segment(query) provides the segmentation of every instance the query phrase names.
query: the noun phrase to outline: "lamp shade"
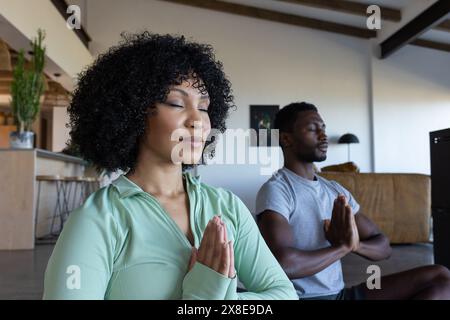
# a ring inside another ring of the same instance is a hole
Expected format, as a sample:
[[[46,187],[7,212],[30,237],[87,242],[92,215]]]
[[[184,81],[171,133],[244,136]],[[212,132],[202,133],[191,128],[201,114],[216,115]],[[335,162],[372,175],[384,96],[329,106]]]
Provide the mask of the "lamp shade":
[[[357,136],[353,134],[350,133],[346,133],[339,138],[338,143],[341,144],[359,143],[359,140]]]

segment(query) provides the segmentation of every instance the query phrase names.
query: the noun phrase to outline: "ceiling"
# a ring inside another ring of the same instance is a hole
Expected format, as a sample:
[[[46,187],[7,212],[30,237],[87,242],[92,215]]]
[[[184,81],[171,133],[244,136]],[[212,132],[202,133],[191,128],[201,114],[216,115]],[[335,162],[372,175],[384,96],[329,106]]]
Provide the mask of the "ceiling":
[[[247,16],[283,23],[307,26],[315,23],[316,27],[311,27],[326,31],[346,34],[352,36],[367,38],[375,38],[380,42],[385,40],[388,35],[385,30],[396,31],[434,3],[439,1],[435,0],[327,0],[222,0],[218,1],[192,0],[161,0],[171,2]],[[439,28],[435,27],[430,28],[414,39],[421,39],[421,45],[439,49],[450,52],[450,14],[445,18],[439,20],[437,24],[446,23]],[[372,4],[379,5],[381,9],[382,23],[382,30],[375,32],[369,32],[366,23],[367,19],[366,8]],[[417,40],[411,44],[418,44]],[[291,16],[295,16],[293,21]]]

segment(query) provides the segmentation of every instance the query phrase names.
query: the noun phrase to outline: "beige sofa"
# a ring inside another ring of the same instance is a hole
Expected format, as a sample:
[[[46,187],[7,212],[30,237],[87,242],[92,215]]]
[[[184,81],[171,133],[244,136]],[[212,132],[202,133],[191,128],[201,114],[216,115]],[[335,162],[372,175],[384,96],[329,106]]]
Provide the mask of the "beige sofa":
[[[360,212],[364,213],[377,224],[384,234],[388,236],[391,242],[396,244],[403,243],[407,243],[428,242],[430,237],[431,195],[431,182],[429,176],[420,174],[392,174],[370,173],[328,172],[318,173],[327,179],[336,181],[342,185],[350,191],[361,206]]]

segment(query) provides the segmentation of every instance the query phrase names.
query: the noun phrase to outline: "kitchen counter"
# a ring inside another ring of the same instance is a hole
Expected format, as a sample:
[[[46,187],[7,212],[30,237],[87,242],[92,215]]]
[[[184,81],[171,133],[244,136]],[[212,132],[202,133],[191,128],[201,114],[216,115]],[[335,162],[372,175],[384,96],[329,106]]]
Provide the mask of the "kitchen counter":
[[[37,156],[38,157],[52,159],[58,160],[86,165],[87,163],[86,161],[80,158],[72,156],[62,153],[58,152],[54,152],[42,149],[20,149],[4,148],[0,148],[0,152],[5,151],[17,151],[24,152],[35,151]]]
[[[41,188],[39,206],[38,221],[35,222],[38,192],[36,177],[38,175],[83,176],[88,163],[80,158],[40,149],[0,149],[0,250],[34,249],[35,235],[41,236],[48,233],[52,215],[55,207],[57,194],[55,184],[51,182],[41,183]]]

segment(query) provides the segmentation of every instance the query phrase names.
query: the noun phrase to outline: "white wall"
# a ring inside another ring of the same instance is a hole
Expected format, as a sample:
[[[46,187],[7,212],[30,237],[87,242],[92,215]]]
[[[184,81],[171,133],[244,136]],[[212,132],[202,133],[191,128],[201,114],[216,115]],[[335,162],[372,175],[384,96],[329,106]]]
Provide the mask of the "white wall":
[[[223,61],[225,70],[233,85],[237,110],[231,114],[228,124],[228,128],[249,128],[249,104],[278,104],[282,106],[294,101],[308,101],[317,105],[328,126],[328,134],[335,140],[342,134],[348,131],[356,133],[362,142],[353,148],[354,160],[365,171],[370,171],[370,162],[368,102],[366,71],[369,44],[363,40],[254,19],[158,1],[144,0],[121,1],[117,0],[97,0],[88,2],[88,32],[94,40],[91,47],[96,55],[119,41],[119,32],[126,31],[134,32],[146,29],[159,33],[176,33],[183,34],[197,41],[212,44],[216,50],[218,58]],[[329,150],[329,158],[323,165],[339,163],[347,160],[346,146],[332,144]],[[352,119],[348,120],[345,115],[352,115]]]
[[[316,104],[327,124],[329,136],[334,143],[342,133],[351,132],[358,136],[361,143],[352,146],[352,160],[358,164],[362,171],[371,171],[373,166],[377,171],[418,172],[429,173],[428,158],[427,131],[449,126],[449,55],[437,51],[411,46],[405,48],[387,59],[381,61],[371,57],[371,44],[365,40],[250,18],[151,0],[87,0],[87,29],[93,40],[91,48],[94,54],[98,54],[119,41],[121,31],[137,32],[147,29],[157,33],[178,33],[213,45],[233,85],[238,109],[232,113],[228,123],[228,128],[249,128],[249,104],[278,104],[282,106],[294,101],[307,101]],[[260,174],[261,166],[255,165],[225,166],[214,165],[198,169],[204,181],[214,185],[223,186],[236,192],[252,210],[254,206],[254,197],[259,187],[268,177]],[[347,150],[345,145],[334,144],[330,146],[327,161],[318,166],[347,162]]]
[[[69,133],[70,129],[65,126],[70,121],[69,116],[67,112],[67,107],[55,107],[51,109],[53,114],[52,129],[52,144],[50,150],[56,152],[60,152],[66,147],[66,143],[70,137]]]
[[[430,174],[429,132],[450,127],[450,53],[412,46],[406,46],[385,60],[373,59],[374,110],[375,154],[375,171],[380,172],[412,172]]]

